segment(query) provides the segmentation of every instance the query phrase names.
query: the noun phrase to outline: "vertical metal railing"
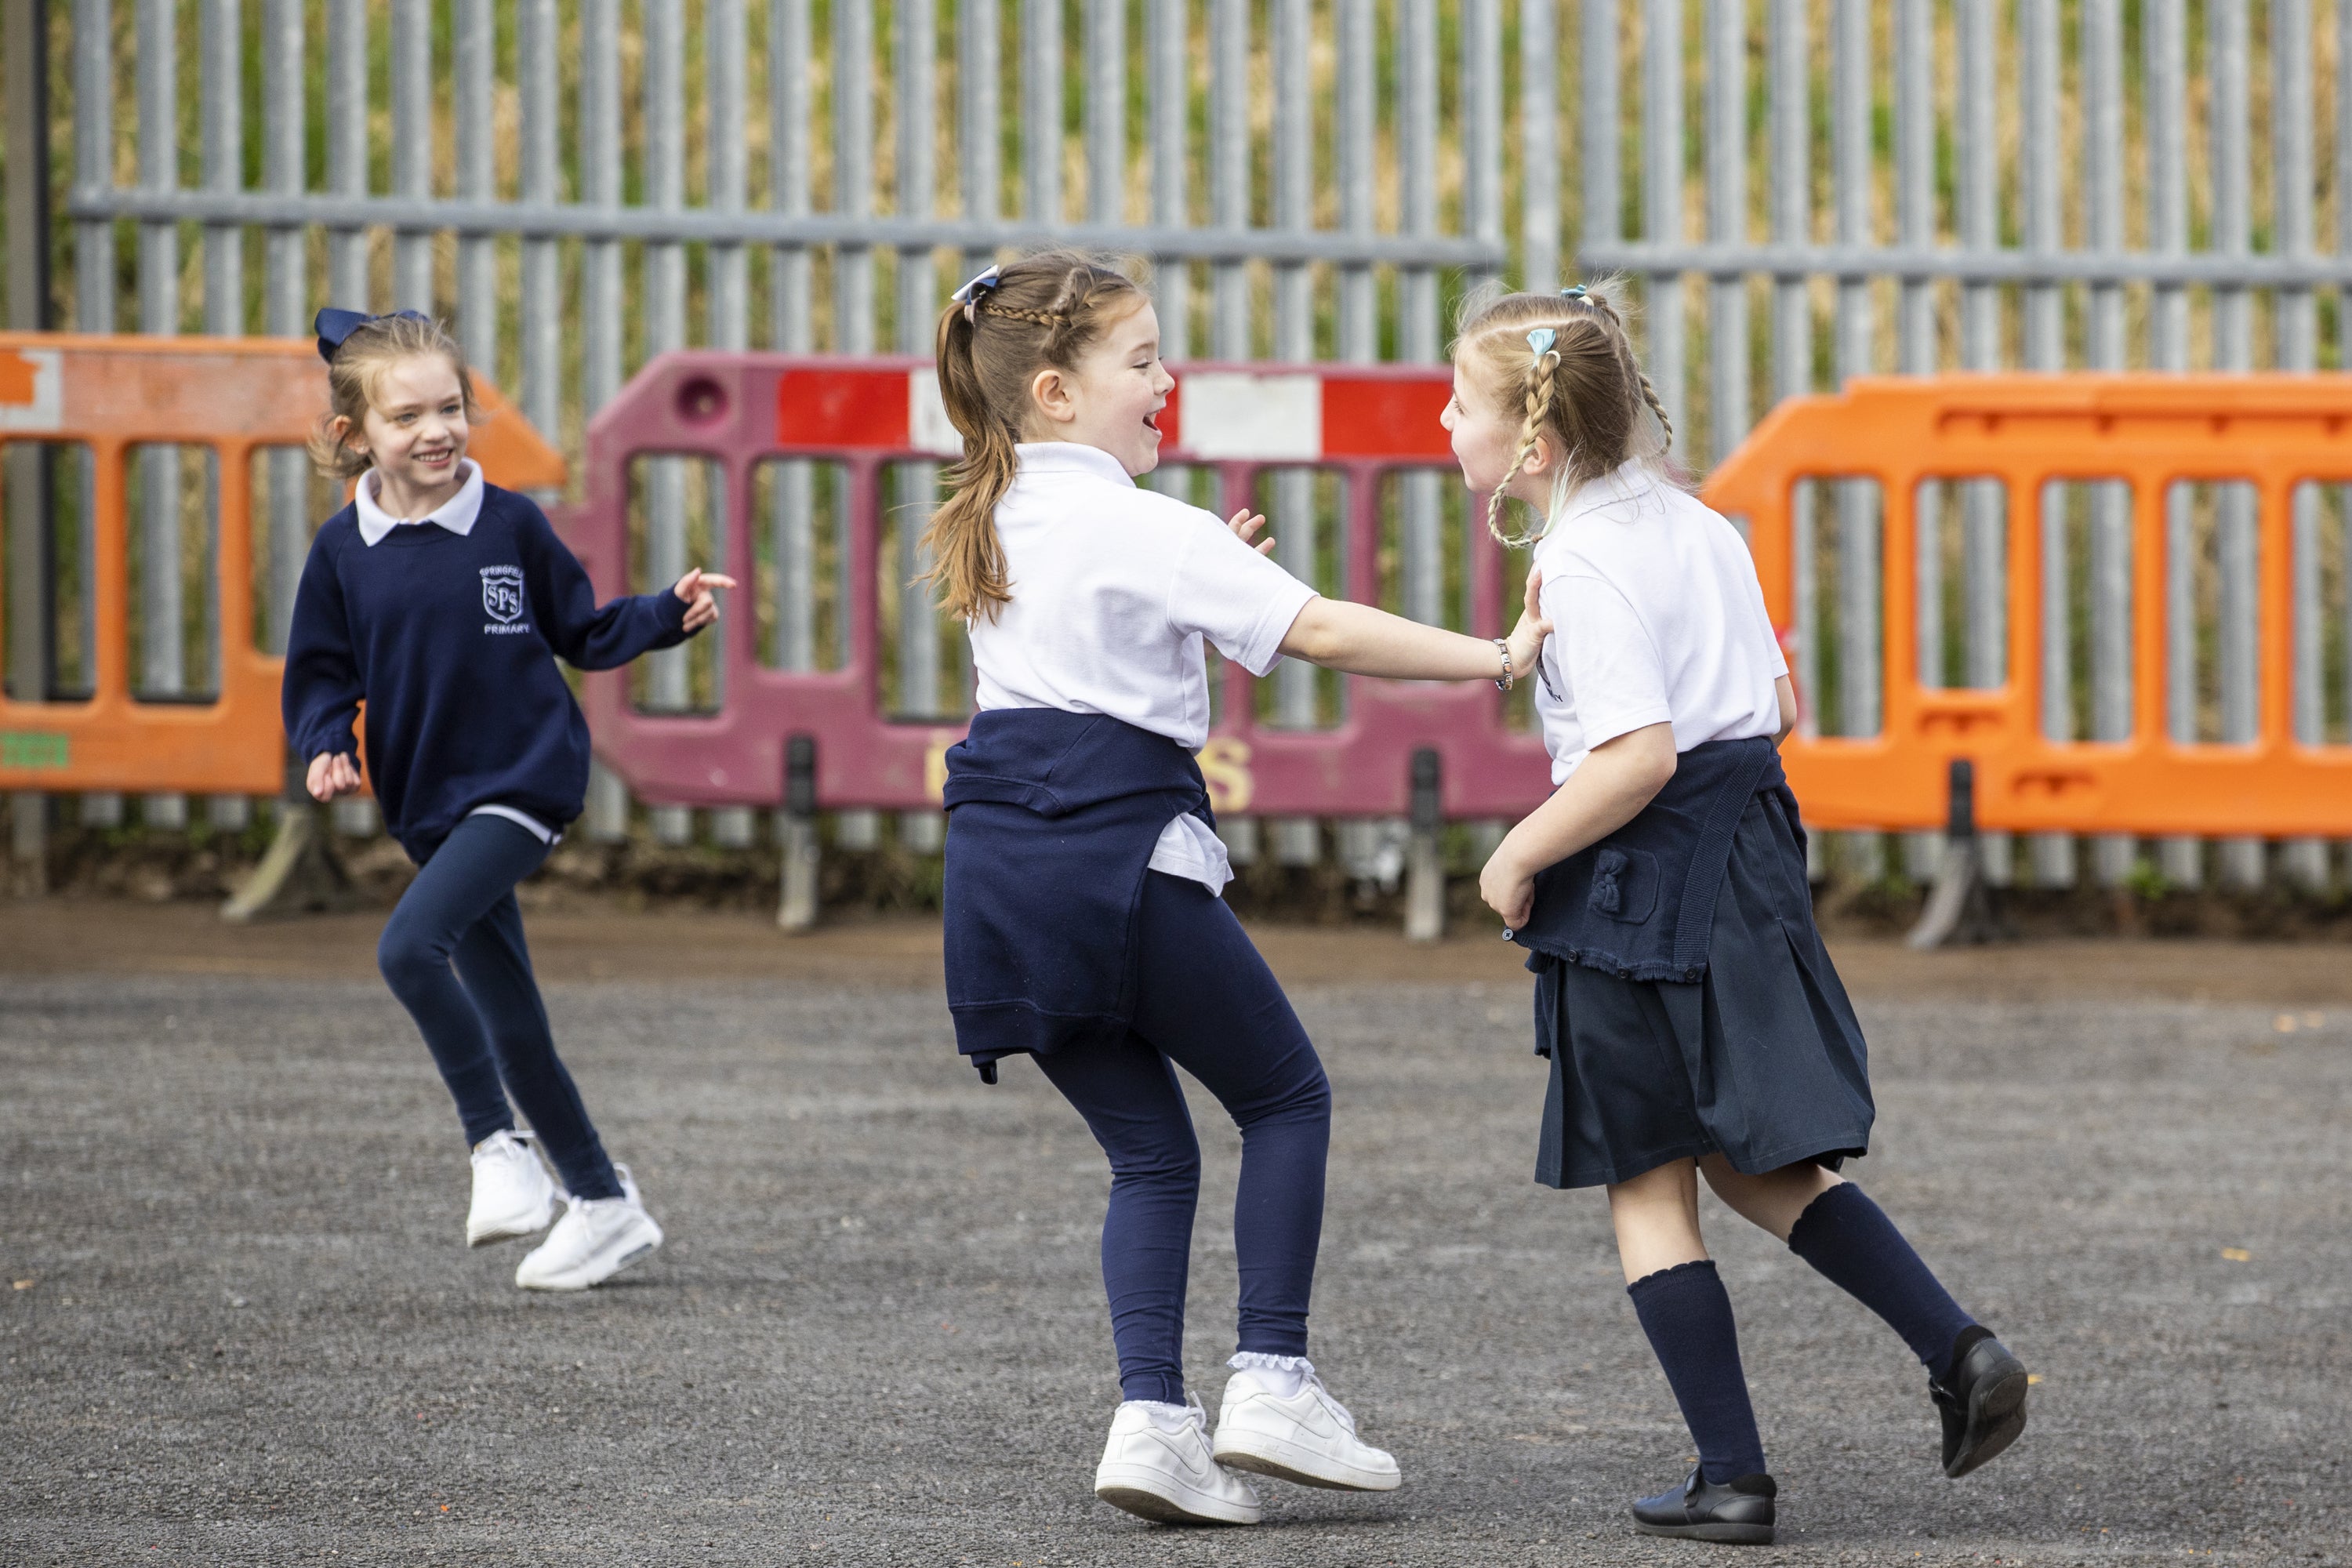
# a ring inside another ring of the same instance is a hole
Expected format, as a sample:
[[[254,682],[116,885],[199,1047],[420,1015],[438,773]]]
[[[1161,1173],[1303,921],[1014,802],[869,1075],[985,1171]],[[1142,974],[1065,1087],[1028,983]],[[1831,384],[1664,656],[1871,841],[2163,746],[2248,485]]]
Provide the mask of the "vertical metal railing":
[[[571,443],[642,357],[684,342],[922,351],[949,279],[1052,233],[1153,256],[1171,356],[1433,358],[1458,293],[1492,274],[1542,288],[1590,268],[1633,273],[1649,370],[1686,457],[1717,459],[1776,398],[1871,371],[2022,367],[2328,368],[2323,304],[2352,281],[2350,0],[900,0],[625,5],[619,0],[72,0],[74,324],[299,333],[317,303],[440,308],[534,422]],[[2242,485],[2183,486],[2164,500],[2174,560],[2161,605],[2132,603],[2128,492],[2086,473],[2040,497],[2045,727],[2111,739],[2129,732],[2129,628],[2161,616],[2172,653],[2166,721],[2179,739],[2242,740],[2257,717],[2254,500]],[[1882,496],[1829,474],[1800,493],[1797,668],[1824,728],[1867,734],[1879,723]],[[2007,496],[1957,474],[1916,496],[1919,665],[1927,679],[1990,687],[2008,679]],[[820,577],[847,497],[813,464],[762,474],[759,512],[778,663],[808,668],[859,605]],[[137,455],[140,686],[152,697],[201,691],[199,596],[170,590],[202,547],[173,453]],[[2308,744],[2342,734],[2346,603],[2327,585],[2348,488],[2329,484],[2294,500],[2294,723]],[[1443,475],[1406,473],[1396,483],[1396,602],[1423,618],[1453,618],[1457,574]],[[890,606],[901,708],[919,715],[960,707],[939,624],[907,590]],[[271,587],[263,635],[280,637],[310,504],[299,457],[264,458]],[[693,519],[722,522],[727,506],[658,458],[644,468],[648,574],[682,567]],[[1266,494],[1295,570],[1330,570],[1317,480],[1281,473]],[[2046,883],[2132,876],[2137,845],[2039,840],[2019,873]],[[902,581],[920,571],[912,526],[933,477],[913,467],[893,476]],[[673,655],[647,672],[656,706],[709,698],[706,666]],[[1274,683],[1277,722],[1329,721],[1304,669]],[[2260,880],[2267,849],[2240,842],[2211,857],[2227,883]],[[2158,846],[2162,874],[2192,884],[2207,868],[2201,844]],[[600,776],[587,829],[625,832],[627,801]],[[2316,885],[2335,869],[2324,845],[2285,847],[2286,873]],[[1294,822],[1274,835],[1283,859],[1319,855],[1319,828]],[[126,223],[138,261],[122,315],[112,254]],[[1839,848],[1865,875],[1880,847],[1866,835]],[[1900,864],[1932,867],[1932,837],[1914,836]],[[740,842],[750,819],[720,813],[709,831]],[[85,800],[90,821],[120,821],[119,801]],[[1574,168],[1562,179],[1564,115],[1576,124]]]

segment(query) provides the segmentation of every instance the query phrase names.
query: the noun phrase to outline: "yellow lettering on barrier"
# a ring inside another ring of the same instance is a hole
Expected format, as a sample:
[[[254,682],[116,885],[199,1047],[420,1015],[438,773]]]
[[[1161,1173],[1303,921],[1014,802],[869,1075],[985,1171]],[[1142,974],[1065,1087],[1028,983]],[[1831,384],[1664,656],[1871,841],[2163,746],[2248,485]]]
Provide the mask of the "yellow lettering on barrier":
[[[1210,798],[1213,812],[1238,814],[1246,813],[1254,795],[1254,781],[1248,766],[1252,748],[1245,742],[1230,737],[1212,737],[1196,756]]]
[[[928,798],[936,803],[942,803],[947,774],[946,752],[961,739],[961,732],[953,730],[934,730],[926,749],[924,760],[924,789]]]

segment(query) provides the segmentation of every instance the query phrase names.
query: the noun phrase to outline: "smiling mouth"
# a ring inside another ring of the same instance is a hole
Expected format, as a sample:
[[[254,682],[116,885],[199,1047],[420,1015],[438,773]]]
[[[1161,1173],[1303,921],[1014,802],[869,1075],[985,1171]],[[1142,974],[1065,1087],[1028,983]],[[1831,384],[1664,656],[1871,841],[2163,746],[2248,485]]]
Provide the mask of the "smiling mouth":
[[[1159,410],[1155,410],[1143,416],[1142,423],[1146,428],[1150,429],[1156,434],[1160,433],[1160,428],[1157,423]]]

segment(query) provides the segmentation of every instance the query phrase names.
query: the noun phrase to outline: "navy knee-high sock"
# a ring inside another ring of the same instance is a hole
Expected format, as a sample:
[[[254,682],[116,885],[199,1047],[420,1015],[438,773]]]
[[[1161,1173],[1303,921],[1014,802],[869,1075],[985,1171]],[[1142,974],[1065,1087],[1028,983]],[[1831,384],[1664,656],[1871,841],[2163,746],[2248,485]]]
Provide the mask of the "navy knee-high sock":
[[[1702,1472],[1707,1482],[1720,1484],[1767,1469],[1739,1356],[1736,1326],[1727,1295],[1712,1260],[1703,1259],[1649,1274],[1627,1287],[1641,1323],[1670,1383],[1699,1454]]]
[[[1857,1186],[1846,1182],[1822,1193],[1800,1215],[1788,1237],[1790,1249],[1834,1283],[1856,1298],[1894,1328],[1938,1383],[1949,1376],[1956,1340],[1975,1321],[1954,1300],[1882,1210]]]

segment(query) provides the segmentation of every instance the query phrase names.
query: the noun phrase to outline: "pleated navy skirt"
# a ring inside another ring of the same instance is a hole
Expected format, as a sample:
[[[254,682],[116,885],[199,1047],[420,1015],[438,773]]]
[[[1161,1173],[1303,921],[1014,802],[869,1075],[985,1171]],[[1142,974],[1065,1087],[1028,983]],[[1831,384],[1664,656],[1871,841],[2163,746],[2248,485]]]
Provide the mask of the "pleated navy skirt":
[[[1807,1160],[1831,1165],[1864,1153],[1874,1118],[1863,1033],[1814,924],[1799,828],[1787,814],[1784,795],[1766,792],[1751,797],[1741,816],[1718,896],[1704,978],[1694,984],[1632,980],[1556,959],[1538,959],[1535,1007],[1538,1049],[1551,1058],[1536,1180],[1561,1189],[1614,1184],[1675,1160],[1719,1152],[1744,1173],[1758,1174]]]

